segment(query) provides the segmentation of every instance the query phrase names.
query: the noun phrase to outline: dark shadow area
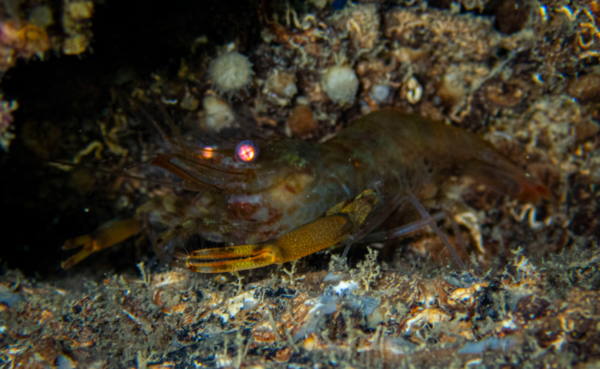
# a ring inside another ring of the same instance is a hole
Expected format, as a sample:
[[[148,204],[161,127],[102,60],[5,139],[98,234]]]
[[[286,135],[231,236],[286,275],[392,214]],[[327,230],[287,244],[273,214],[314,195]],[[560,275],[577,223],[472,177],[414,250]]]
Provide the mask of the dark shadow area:
[[[70,182],[74,178],[71,172],[57,170],[38,158],[68,160],[93,139],[101,138],[96,121],[102,118],[111,102],[111,90],[124,67],[131,68],[147,82],[151,73],[160,70],[176,74],[183,57],[203,56],[216,50],[200,45],[192,56],[189,50],[199,36],[207,36],[211,41],[210,45],[218,45],[234,41],[238,37],[244,37],[242,44],[255,44],[260,32],[254,2],[198,1],[144,1],[108,1],[96,6],[92,20],[94,37],[90,50],[79,56],[48,54],[45,61],[34,60],[27,62],[21,61],[3,77],[1,86],[5,100],[18,100],[19,108],[14,114],[16,139],[12,142],[9,155],[0,151],[0,184],[2,219],[0,230],[3,237],[0,257],[9,269],[19,269],[27,275],[47,278],[64,273],[59,263],[71,254],[60,250],[64,240],[92,231],[100,224],[117,216],[105,197],[102,185],[97,185],[90,191],[76,191]],[[103,271],[132,269],[136,249],[123,245],[106,251],[93,260],[86,260],[82,263],[84,271],[94,267]]]

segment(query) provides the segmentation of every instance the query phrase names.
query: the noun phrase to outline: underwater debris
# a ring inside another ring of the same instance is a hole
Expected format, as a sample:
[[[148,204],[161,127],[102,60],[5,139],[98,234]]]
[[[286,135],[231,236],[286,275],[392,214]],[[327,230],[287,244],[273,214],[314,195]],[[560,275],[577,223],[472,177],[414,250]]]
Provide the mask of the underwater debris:
[[[19,2],[7,1],[3,3],[5,12],[10,16],[0,23],[0,71],[4,72],[13,67],[18,59],[29,59],[35,55],[43,61],[45,53],[51,49],[61,49],[65,55],[73,55],[80,54],[89,48],[92,38],[91,24],[94,8],[94,1],[64,0],[60,7],[60,18],[63,27],[62,33],[53,28],[55,22],[54,16],[58,11],[55,4],[48,4],[28,3],[24,5]],[[21,19],[21,11],[27,15],[27,20]]]
[[[390,95],[390,86],[388,85],[377,84],[372,87],[372,90],[371,95],[374,101],[379,104],[387,102],[388,99]]]
[[[65,54],[70,55],[75,55],[83,53],[90,45],[93,35],[91,29],[91,20],[94,10],[94,3],[91,1],[69,0],[64,0],[63,15],[62,17],[63,29],[67,36],[63,42],[62,49]]]
[[[448,67],[443,76],[442,82],[440,86],[436,91],[436,95],[441,99],[441,103],[447,106],[451,107],[462,101],[467,91],[464,85],[465,80],[463,70],[458,66],[453,64]]]
[[[381,271],[381,266],[378,264],[377,259],[378,252],[373,250],[372,248],[368,248],[368,253],[364,261],[359,262],[357,265],[358,271],[355,278],[359,280],[366,291],[370,291],[369,290],[370,285],[376,283],[378,277]]]
[[[342,33],[347,33],[352,41],[352,45],[358,55],[372,50],[378,44],[379,38],[380,18],[375,4],[356,4],[335,12],[328,21],[336,29]]]
[[[569,85],[568,90],[569,95],[577,99],[583,103],[600,102],[600,74],[593,73],[581,76],[571,81]]]
[[[11,140],[15,139],[15,135],[13,132],[12,122],[13,122],[12,112],[18,108],[18,105],[16,101],[6,101],[2,100],[2,95],[0,95],[0,146],[5,151],[3,152],[8,152]]]
[[[299,137],[304,138],[310,137],[317,128],[318,128],[318,124],[314,118],[313,112],[310,105],[304,105],[300,104],[291,111],[286,123],[290,131],[290,136],[295,135]]]
[[[401,91],[401,96],[407,100],[411,104],[416,104],[420,101],[423,94],[423,88],[415,78],[411,77],[408,81],[403,87]]]
[[[289,104],[292,98],[297,94],[298,90],[296,84],[296,79],[294,75],[277,69],[269,72],[269,76],[266,81],[263,91],[263,93],[267,95],[267,100],[268,100],[278,105],[284,106]]]
[[[0,72],[4,72],[15,65],[17,58],[28,59],[36,55],[42,60],[45,52],[49,50],[50,44],[48,35],[44,29],[24,21],[19,21],[9,20],[0,23]]]
[[[29,22],[43,29],[53,24],[54,20],[52,14],[52,9],[47,5],[41,5],[34,8],[31,12],[29,16]]]

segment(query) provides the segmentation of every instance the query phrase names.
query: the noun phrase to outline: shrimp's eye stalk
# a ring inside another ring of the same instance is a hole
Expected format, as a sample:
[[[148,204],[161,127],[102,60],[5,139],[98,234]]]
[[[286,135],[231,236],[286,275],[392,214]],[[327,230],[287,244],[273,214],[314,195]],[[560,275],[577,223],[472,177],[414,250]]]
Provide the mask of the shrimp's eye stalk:
[[[241,141],[237,146],[235,151],[236,159],[243,162],[251,162],[256,159],[258,155],[259,149],[258,145],[254,142],[250,140]]]

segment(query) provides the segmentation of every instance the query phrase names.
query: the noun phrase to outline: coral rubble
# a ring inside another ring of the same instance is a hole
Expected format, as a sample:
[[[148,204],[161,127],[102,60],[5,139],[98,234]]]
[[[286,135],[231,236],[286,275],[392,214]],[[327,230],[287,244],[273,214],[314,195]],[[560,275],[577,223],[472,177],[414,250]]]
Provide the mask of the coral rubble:
[[[584,361],[598,364],[597,348],[600,338],[598,306],[600,299],[599,291],[590,289],[598,280],[599,254],[584,252],[585,259],[577,261],[572,253],[536,265],[522,255],[515,255],[507,267],[488,274],[472,270],[459,272],[446,269],[427,277],[418,271],[404,272],[380,270],[375,252],[350,273],[335,268],[333,261],[329,271],[305,272],[276,271],[272,278],[248,283],[239,278],[223,284],[210,277],[178,269],[133,280],[116,276],[104,280],[102,284],[86,283],[84,294],[78,294],[7,275],[0,286],[2,335],[10,350],[4,349],[3,355],[15,365],[37,365],[41,367],[122,367],[191,367],[198,366],[233,367],[272,366],[276,363],[303,365],[313,362],[328,368],[349,365],[356,367],[412,367],[489,365],[569,367],[571,362]],[[567,284],[567,289],[559,291],[556,284]]]

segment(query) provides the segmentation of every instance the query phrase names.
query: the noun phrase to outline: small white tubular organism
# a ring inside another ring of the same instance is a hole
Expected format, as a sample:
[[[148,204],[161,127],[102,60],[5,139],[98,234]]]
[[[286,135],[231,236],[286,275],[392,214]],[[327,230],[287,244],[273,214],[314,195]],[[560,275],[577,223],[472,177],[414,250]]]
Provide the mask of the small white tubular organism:
[[[208,95],[203,99],[203,105],[206,118],[205,120],[207,128],[210,130],[218,132],[224,129],[233,127],[235,120],[235,116],[233,111],[227,102],[216,96]]]

